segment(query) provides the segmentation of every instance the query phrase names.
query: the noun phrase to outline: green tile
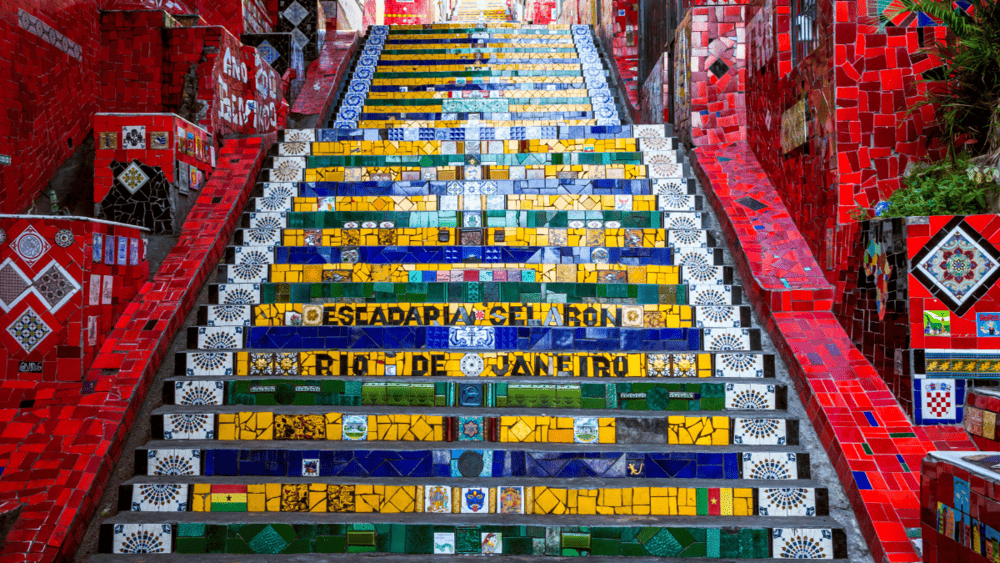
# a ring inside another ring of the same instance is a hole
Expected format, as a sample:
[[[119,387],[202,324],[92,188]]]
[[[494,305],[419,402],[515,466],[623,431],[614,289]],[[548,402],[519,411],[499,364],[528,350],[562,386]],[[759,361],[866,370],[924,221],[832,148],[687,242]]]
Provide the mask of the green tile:
[[[343,553],[346,549],[346,538],[341,536],[318,536],[315,543],[317,553]]]

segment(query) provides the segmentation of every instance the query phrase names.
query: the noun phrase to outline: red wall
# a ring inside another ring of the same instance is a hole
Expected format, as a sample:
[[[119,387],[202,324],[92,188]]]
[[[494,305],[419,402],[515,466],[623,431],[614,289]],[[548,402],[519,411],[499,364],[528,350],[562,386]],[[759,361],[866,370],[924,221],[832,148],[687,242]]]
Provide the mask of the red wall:
[[[0,164],[0,184],[3,190],[0,200],[0,213],[16,213],[26,209],[57,168],[85,138],[91,127],[92,116],[96,109],[96,95],[99,24],[97,0],[19,0],[5,4],[0,19],[0,86],[3,110],[0,114],[0,154],[13,156],[11,165]],[[73,57],[18,25],[21,10],[42,21],[80,47],[80,59]]]
[[[200,3],[195,8],[181,0],[15,0],[5,4],[0,19],[0,99],[4,111],[0,115],[0,154],[12,156],[11,165],[0,164],[0,213],[16,213],[25,210],[47,183],[55,171],[91,131],[94,112],[117,111],[128,98],[134,107],[150,106],[147,111],[157,111],[157,100],[162,98],[161,86],[156,84],[160,70],[141,57],[117,62],[111,52],[102,50],[101,9],[158,9],[177,14],[190,13],[201,7],[209,24],[224,24],[235,20],[234,14],[242,12],[242,0],[201,0],[215,8],[210,11]],[[62,43],[64,50],[41,39],[19,23],[38,19],[67,40]],[[109,74],[117,76],[132,76],[136,85],[119,91],[112,82],[102,90],[98,84]],[[113,49],[138,44],[126,37],[118,39]],[[145,38],[150,49],[154,49],[158,39],[151,34]],[[115,100],[115,108],[103,106],[99,100]],[[274,0],[252,0],[251,3],[270,5]],[[159,17],[150,13],[150,24]]]

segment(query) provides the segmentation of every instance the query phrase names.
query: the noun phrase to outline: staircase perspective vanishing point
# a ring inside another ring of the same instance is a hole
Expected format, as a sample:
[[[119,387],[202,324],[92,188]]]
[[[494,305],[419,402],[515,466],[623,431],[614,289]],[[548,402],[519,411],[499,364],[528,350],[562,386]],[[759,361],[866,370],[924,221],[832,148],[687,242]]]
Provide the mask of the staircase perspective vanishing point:
[[[119,489],[119,513],[102,526],[99,561],[130,560],[129,553],[190,554],[193,562],[209,554],[471,554],[716,558],[847,559],[846,533],[829,514],[829,492],[811,479],[811,461],[799,442],[799,421],[787,412],[791,390],[777,383],[766,334],[756,326],[732,268],[723,263],[723,241],[709,228],[712,219],[669,126],[623,124],[590,26],[453,23],[428,26],[372,27],[366,34],[329,130],[283,130],[221,268],[163,391],[164,404],[153,412],[151,441],[135,451],[135,476]],[[457,17],[481,21],[508,18],[502,4],[486,2],[457,10]]]

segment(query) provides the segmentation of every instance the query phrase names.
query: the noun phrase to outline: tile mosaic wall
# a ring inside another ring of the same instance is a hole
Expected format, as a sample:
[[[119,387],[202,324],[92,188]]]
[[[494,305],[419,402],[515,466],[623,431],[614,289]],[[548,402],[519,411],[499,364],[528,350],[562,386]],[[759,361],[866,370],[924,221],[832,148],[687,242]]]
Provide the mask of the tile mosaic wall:
[[[108,315],[103,352],[97,354],[82,385],[78,375],[63,383],[43,382],[33,373],[32,394],[25,394],[22,381],[9,379],[0,383],[0,419],[5,420],[0,442],[8,453],[3,470],[4,485],[22,500],[31,497],[3,547],[3,555],[47,561],[71,558],[80,542],[120,453],[124,439],[166,347],[192,305],[196,293],[213,269],[238,220],[239,212],[247,198],[271,140],[249,139],[227,142],[220,154],[219,166],[189,217],[188,227],[152,282],[142,283],[148,272],[119,286],[112,275],[107,298],[112,301],[131,289],[141,294],[115,323]],[[60,229],[35,225],[52,254],[66,237],[50,238]],[[48,463],[66,463],[65,479],[39,468]],[[107,236],[104,241],[99,260],[108,260]],[[118,266],[118,232],[111,255]],[[28,435],[49,437],[45,442],[24,440]],[[96,298],[103,301],[105,285],[102,278]],[[93,285],[85,284],[81,297],[90,296]],[[12,230],[4,229],[9,235],[1,252],[10,247]],[[96,247],[90,247],[82,259],[92,259]],[[133,245],[129,243],[125,260],[130,262]],[[109,262],[103,266],[109,274],[114,272]],[[28,242],[22,252],[28,252],[33,246]],[[45,263],[44,254],[35,267]]]
[[[927,218],[876,220],[862,223],[850,264],[856,268],[852,282],[846,283],[844,300],[835,307],[859,348],[872,361],[901,404],[917,423],[953,424],[961,419],[965,379],[997,377],[1000,371],[995,364],[994,326],[1000,319],[996,278],[1000,277],[1000,235],[996,215],[960,217],[938,216]]]
[[[137,288],[149,275],[143,232],[127,225],[67,218],[20,216],[0,216],[0,321],[2,348],[0,352],[0,363],[9,380],[54,381],[78,381],[88,369],[118,317],[137,292]]]
[[[274,131],[278,127],[279,117],[287,113],[280,89],[280,77],[260,56],[257,49],[243,46],[237,38],[223,27],[207,26],[183,27],[171,16],[159,11],[140,12],[105,12],[101,19],[101,47],[114,54],[100,68],[99,106],[103,112],[172,112],[203,128],[216,138],[220,135]],[[123,95],[122,91],[136,92],[135,96]]]
[[[317,58],[326,34],[326,18],[319,0],[277,0],[277,24],[273,31],[291,34],[291,41],[294,46],[302,51],[305,60],[311,61]]]
[[[921,521],[923,561],[929,563],[952,561],[977,561],[992,562],[1000,558],[1000,521],[996,513],[997,499],[995,486],[1000,475],[997,470],[998,455],[971,452],[933,452],[924,460],[921,472]]]
[[[142,227],[156,234],[178,232],[194,202],[216,164],[216,147],[212,137],[203,129],[173,114],[123,114],[99,113],[95,115],[94,130],[96,145],[95,158],[94,201],[97,212],[106,219]]]
[[[975,388],[967,390],[965,403],[963,411],[963,425],[970,438],[980,450],[991,451],[1000,451],[1000,441],[997,430],[997,415],[1000,411],[1000,398],[995,388]]]
[[[1,213],[19,213],[28,208],[59,166],[86,138],[92,126],[92,113],[96,110],[98,57],[94,56],[100,45],[98,1],[38,0],[22,0],[5,5],[7,17],[0,19],[0,47],[9,55],[0,59],[0,89],[6,106],[20,108],[10,112],[0,125],[0,155],[11,158],[9,163],[0,165],[0,185],[4,189],[0,204]]]

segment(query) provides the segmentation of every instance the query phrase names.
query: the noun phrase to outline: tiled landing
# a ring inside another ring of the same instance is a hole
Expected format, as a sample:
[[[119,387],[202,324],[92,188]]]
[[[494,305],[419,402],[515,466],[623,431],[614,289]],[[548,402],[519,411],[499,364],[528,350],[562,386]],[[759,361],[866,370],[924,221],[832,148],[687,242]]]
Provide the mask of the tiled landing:
[[[381,554],[410,555],[499,554],[524,558],[602,556],[711,559],[847,558],[846,534],[830,513],[830,491],[812,478],[816,461],[801,446],[800,420],[789,413],[789,388],[777,382],[775,360],[749,309],[684,160],[665,127],[621,125],[588,27],[371,28],[335,119],[338,129],[285,131],[260,176],[260,185],[194,324],[150,422],[152,440],[134,451],[136,475],[119,490],[117,514],[102,527],[100,560],[129,560],[140,552],[193,561],[212,553],[233,562],[247,554]],[[471,40],[477,43],[473,71],[422,72],[434,53],[388,55],[387,50],[464,49]],[[552,46],[566,62],[538,65],[526,83],[519,63],[503,62],[504,49],[528,48],[521,41]],[[523,91],[574,90],[572,102]],[[431,101],[415,122],[401,106]]]

